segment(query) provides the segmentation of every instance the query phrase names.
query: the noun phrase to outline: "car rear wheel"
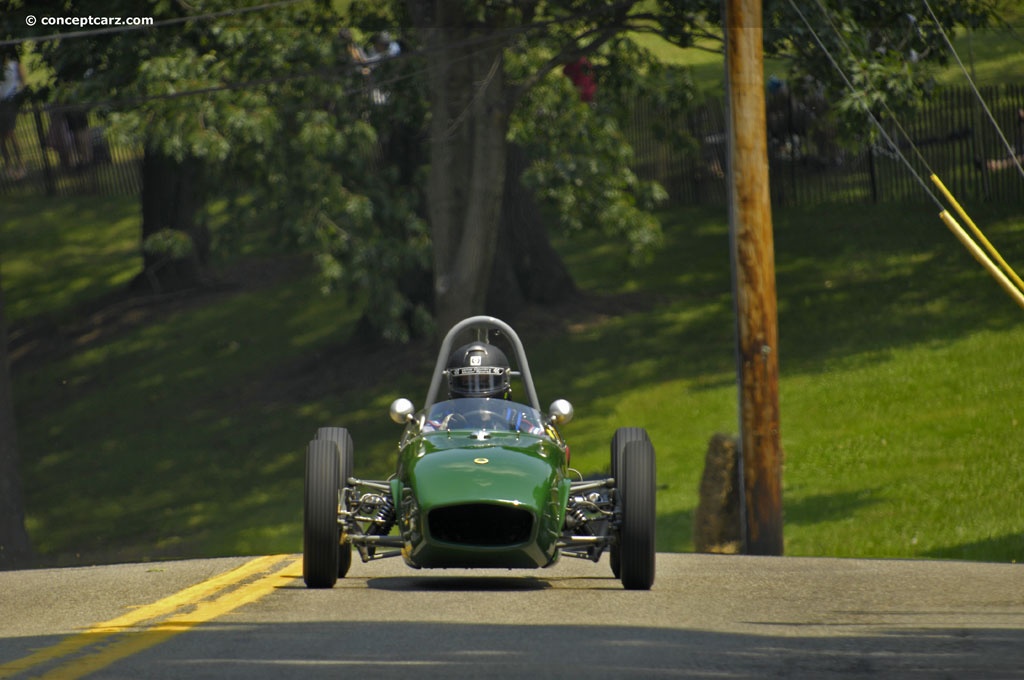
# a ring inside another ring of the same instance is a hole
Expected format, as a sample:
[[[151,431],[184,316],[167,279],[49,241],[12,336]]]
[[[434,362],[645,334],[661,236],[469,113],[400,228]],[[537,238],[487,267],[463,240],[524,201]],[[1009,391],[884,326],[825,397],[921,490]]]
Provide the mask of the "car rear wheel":
[[[352,437],[346,428],[338,427],[322,427],[317,430],[316,439],[331,441],[337,446],[339,461],[339,488],[343,490],[348,486],[348,480],[353,474],[354,459],[353,452],[354,448]],[[339,557],[338,578],[344,578],[352,564],[352,548],[350,540],[339,544]]]
[[[340,562],[340,528],[338,523],[340,458],[336,442],[324,439],[315,439],[308,444],[306,459],[304,501],[304,530],[303,575],[305,583],[309,588],[332,588],[338,578]]]
[[[619,465],[625,447],[628,443],[637,441],[650,442],[649,436],[645,428],[635,427],[623,427],[617,429],[613,436],[611,443],[611,475],[617,480],[621,479],[622,472]],[[621,571],[620,548],[614,544],[609,551],[610,564],[615,577],[620,579]]]
[[[647,590],[651,588],[655,575],[656,469],[655,450],[650,441],[636,440],[626,443],[618,457],[619,475],[616,479],[617,501],[621,516],[619,543],[620,578],[624,588],[631,590]]]

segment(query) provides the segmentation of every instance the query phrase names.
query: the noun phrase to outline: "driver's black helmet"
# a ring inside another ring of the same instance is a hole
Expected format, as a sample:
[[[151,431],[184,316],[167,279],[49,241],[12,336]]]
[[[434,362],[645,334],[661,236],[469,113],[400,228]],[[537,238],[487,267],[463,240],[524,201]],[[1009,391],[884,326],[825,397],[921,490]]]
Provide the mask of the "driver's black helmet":
[[[511,391],[510,377],[511,373],[510,365],[504,353],[495,346],[482,342],[473,342],[457,349],[450,355],[447,368],[450,398],[479,397],[509,398]]]

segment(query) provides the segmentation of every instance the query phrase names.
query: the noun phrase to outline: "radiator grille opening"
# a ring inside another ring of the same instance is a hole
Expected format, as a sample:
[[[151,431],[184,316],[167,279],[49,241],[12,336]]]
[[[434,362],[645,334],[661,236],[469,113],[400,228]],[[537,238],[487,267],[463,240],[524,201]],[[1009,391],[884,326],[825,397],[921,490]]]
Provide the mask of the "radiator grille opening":
[[[455,544],[492,547],[517,545],[528,541],[531,535],[534,516],[527,510],[505,506],[486,504],[467,504],[434,509],[429,514],[428,523],[431,536],[436,540]]]

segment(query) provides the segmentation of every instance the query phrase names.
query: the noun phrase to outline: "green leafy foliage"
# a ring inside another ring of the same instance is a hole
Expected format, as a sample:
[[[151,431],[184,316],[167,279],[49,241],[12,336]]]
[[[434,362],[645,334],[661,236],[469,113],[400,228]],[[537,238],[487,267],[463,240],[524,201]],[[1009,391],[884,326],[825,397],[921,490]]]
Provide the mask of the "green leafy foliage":
[[[147,146],[178,160],[197,159],[205,164],[211,196],[233,196],[234,224],[275,224],[280,244],[317,248],[326,290],[343,290],[367,304],[371,321],[390,339],[408,340],[408,319],[422,327],[423,306],[407,300],[398,287],[408,268],[424,269],[429,261],[429,242],[419,190],[411,186],[395,196],[396,171],[383,149],[394,137],[396,119],[414,135],[423,115],[422,94],[411,77],[408,63],[382,66],[372,72],[373,84],[394,81],[403,94],[371,106],[369,73],[350,61],[337,29],[346,24],[329,3],[293,3],[255,12],[221,0],[196,4],[158,3],[147,10],[159,28],[40,43],[39,52],[55,76],[49,98],[104,113],[107,134],[118,143]],[[53,2],[53,15],[139,14],[135,5],[84,1],[71,8]],[[174,250],[178,241],[163,232],[147,240],[149,249]],[[28,10],[5,1],[0,6],[12,10],[6,31],[11,32]],[[41,14],[49,10],[34,6],[31,11]]]
[[[820,115],[832,117],[849,139],[875,135],[864,114],[869,111],[882,118],[888,108],[901,117],[911,115],[934,86],[937,71],[949,63],[950,55],[945,40],[955,37],[957,29],[981,29],[1000,22],[1000,16],[1015,16],[1020,10],[1018,0],[935,0],[926,4],[916,0],[886,0],[879,2],[849,2],[845,0],[766,0],[762,3],[765,58],[778,66],[788,86],[803,97],[811,95],[830,105]],[[724,42],[725,4],[717,0],[658,0],[658,11],[664,37],[678,46],[697,44],[708,50]],[[672,25],[685,26],[685,30],[672,30]]]
[[[143,243],[143,251],[155,255],[161,255],[173,259],[183,259],[192,254],[194,245],[192,240],[188,234],[180,230],[162,229],[148,236]]]
[[[386,338],[404,340],[430,316],[430,296],[413,297],[431,263],[424,182],[428,143],[426,73],[432,55],[420,52],[422,37],[409,27],[434,4],[415,2],[357,0],[342,4],[323,2],[283,4],[261,9],[221,0],[196,3],[154,2],[144,8],[155,28],[40,41],[35,48],[54,79],[40,97],[105,113],[107,132],[119,141],[135,141],[178,159],[201,159],[216,193],[248,197],[237,224],[253,213],[278,225],[281,242],[317,247],[327,290],[344,290],[367,302],[368,317]],[[694,97],[685,72],[659,65],[623,35],[654,33],[679,46],[689,46],[722,36],[722,4],[716,0],[654,1],[554,0],[545,3],[498,0],[437,0],[472,24],[473,40],[505,43],[510,112],[508,139],[529,148],[535,162],[525,177],[565,231],[596,228],[628,243],[633,261],[645,261],[662,238],[652,211],[664,194],[658,186],[639,180],[630,169],[632,154],[622,132],[630,123],[630,108],[641,90],[666,124],[657,132],[667,145],[692,147],[680,123]],[[958,26],[985,27],[998,7],[989,0],[935,1],[926,13],[916,0],[853,3],[827,0],[811,3],[769,0],[764,3],[765,52],[789,63],[788,84],[816,93],[857,134],[864,134],[864,111],[904,110],[924,98],[932,81],[928,62],[944,60],[943,34]],[[24,3],[19,0],[0,0],[1,32],[9,37],[49,33],[52,27],[26,28],[25,15],[138,15],[143,10],[128,0]],[[349,26],[364,39],[381,29],[405,30],[403,57],[368,69],[350,62],[338,29]],[[600,94],[596,108],[582,105],[559,72],[560,65],[587,54],[595,64]],[[850,76],[855,91],[850,92],[822,51],[823,45]]]
[[[566,234],[595,227],[608,236],[627,241],[632,264],[644,263],[661,243],[661,227],[653,212],[668,196],[658,183],[639,179],[633,170],[635,154],[623,130],[633,122],[635,108],[640,101],[654,109],[658,125],[653,136],[668,145],[695,150],[697,145],[687,132],[686,116],[694,99],[693,87],[685,70],[659,64],[651,55],[628,38],[619,37],[589,57],[597,84],[597,97],[593,103],[583,102],[568,78],[556,71],[539,83],[522,99],[511,120],[510,139],[526,148],[534,161],[522,179],[548,207]],[[526,74],[542,62],[546,52],[534,49],[514,53],[508,69],[514,74]]]
[[[934,85],[935,67],[948,63],[949,53],[945,41],[957,25],[979,28],[990,24],[996,6],[989,0],[969,0],[965,2],[931,2],[926,6],[916,0],[888,0],[884,2],[854,3],[817,0],[813,3],[798,3],[787,0],[773,0],[766,4],[766,55],[786,58],[790,68],[787,80],[802,94],[811,92],[834,104],[839,123],[848,136],[872,136],[876,133],[866,122],[866,112],[883,119],[889,110],[901,117],[910,116]]]
[[[624,237],[630,242],[630,253],[635,261],[647,257],[660,242],[660,224],[650,211],[667,195],[658,184],[639,180],[633,171],[633,151],[613,117],[582,102],[568,80],[559,74],[551,76],[525,98],[514,116],[510,132],[511,140],[523,145],[534,160],[522,179],[556,217],[557,223],[567,232],[578,231],[594,225],[610,236]]]

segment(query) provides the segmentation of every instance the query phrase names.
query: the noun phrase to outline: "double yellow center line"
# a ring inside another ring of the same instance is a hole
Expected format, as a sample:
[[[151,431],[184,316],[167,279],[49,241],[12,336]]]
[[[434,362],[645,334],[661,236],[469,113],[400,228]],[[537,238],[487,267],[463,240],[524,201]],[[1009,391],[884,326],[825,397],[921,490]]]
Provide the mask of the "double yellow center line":
[[[0,666],[0,680],[28,671],[51,667],[43,675],[35,676],[51,680],[71,680],[82,677],[106,667],[115,662],[163,642],[200,624],[216,618],[263,597],[282,585],[282,579],[289,579],[301,574],[302,557],[295,559],[288,554],[256,558],[235,569],[112,619],[95,625],[52,646],[41,649],[27,656]]]

